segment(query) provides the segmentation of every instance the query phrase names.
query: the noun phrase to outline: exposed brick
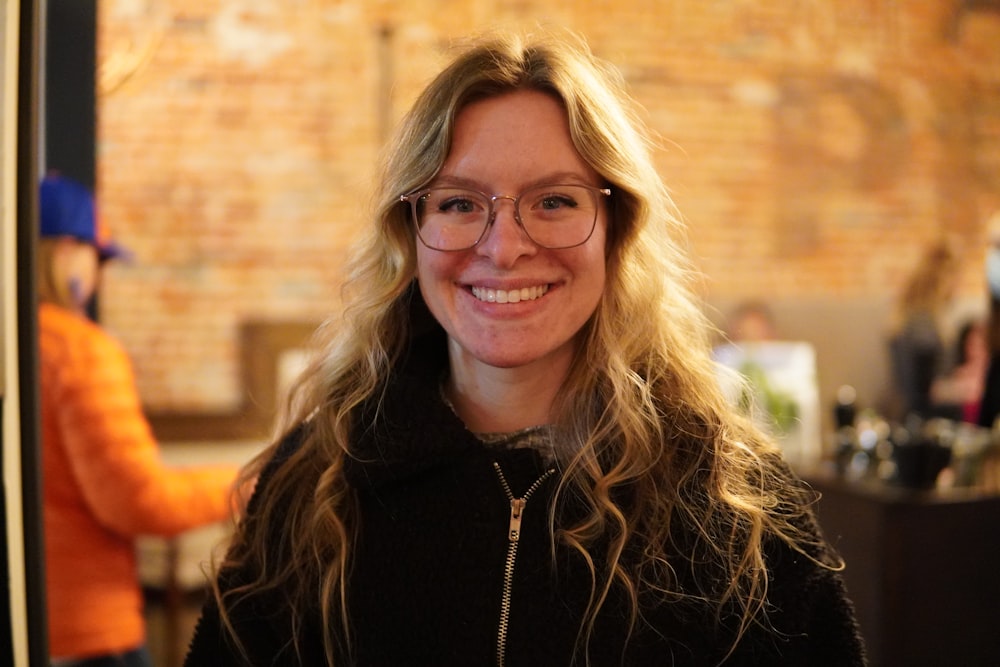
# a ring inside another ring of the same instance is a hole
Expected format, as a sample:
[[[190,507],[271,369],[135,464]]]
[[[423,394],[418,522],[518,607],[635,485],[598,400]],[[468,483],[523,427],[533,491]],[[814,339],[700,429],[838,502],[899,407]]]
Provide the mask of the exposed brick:
[[[336,309],[338,280],[349,240],[361,225],[374,161],[387,130],[444,60],[453,38],[499,23],[549,21],[581,31],[597,52],[618,64],[663,142],[655,158],[690,228],[691,243],[711,298],[832,296],[846,299],[894,294],[922,246],[944,228],[960,235],[969,253],[962,297],[980,297],[985,219],[1000,203],[1000,13],[959,10],[960,2],[905,3],[894,0],[840,0],[767,2],[679,0],[432,2],[174,0],[146,13],[126,13],[129,3],[101,3],[99,46],[107,87],[99,96],[99,207],[120,240],[135,251],[136,262],[108,270],[101,316],[135,358],[143,398],[154,409],[220,410],[239,400],[237,330],[245,319],[317,319]]]

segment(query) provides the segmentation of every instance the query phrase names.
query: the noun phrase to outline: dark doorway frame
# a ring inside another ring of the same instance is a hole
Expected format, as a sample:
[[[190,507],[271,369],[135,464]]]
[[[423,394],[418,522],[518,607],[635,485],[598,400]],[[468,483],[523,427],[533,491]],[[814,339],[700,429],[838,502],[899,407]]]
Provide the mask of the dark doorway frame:
[[[0,630],[0,663],[15,664],[14,614],[26,614],[23,625],[26,629],[25,645],[29,665],[49,664],[44,566],[37,335],[37,302],[34,270],[38,222],[38,183],[43,172],[54,169],[94,189],[96,181],[96,55],[97,0],[19,0],[16,98],[9,107],[16,108],[16,245],[17,386],[7,388],[17,397],[20,443],[3,443],[20,449],[21,518],[24,566],[24,607],[12,600],[10,588],[10,546],[6,537],[10,520],[4,494],[0,495],[0,562],[4,575]]]

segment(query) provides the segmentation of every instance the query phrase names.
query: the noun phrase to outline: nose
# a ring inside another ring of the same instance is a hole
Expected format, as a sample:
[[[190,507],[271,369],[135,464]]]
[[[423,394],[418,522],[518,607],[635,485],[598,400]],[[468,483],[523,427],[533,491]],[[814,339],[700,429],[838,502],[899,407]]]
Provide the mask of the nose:
[[[537,246],[528,236],[518,220],[514,197],[507,195],[494,196],[493,218],[485,236],[476,247],[479,254],[490,258],[497,267],[506,268],[512,267],[521,256],[536,254]],[[505,199],[510,200],[509,204],[500,201]]]

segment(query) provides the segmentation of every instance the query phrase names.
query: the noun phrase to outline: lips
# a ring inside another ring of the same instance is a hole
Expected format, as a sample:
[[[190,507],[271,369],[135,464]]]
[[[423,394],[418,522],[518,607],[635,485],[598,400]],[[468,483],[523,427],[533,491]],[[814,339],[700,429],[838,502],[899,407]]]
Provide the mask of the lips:
[[[477,299],[484,302],[505,304],[538,299],[546,293],[549,288],[548,284],[509,290],[496,289],[473,286],[470,291]]]

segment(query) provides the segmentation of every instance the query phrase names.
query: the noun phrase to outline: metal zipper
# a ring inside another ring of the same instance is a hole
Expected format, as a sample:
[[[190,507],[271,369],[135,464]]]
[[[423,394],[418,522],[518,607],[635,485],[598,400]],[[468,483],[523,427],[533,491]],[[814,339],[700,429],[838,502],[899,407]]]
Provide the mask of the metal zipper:
[[[504,571],[503,587],[497,643],[497,667],[504,667],[510,614],[514,568],[517,554],[524,508],[531,495],[540,487],[543,482],[555,473],[555,468],[550,468],[537,479],[520,498],[515,497],[498,463],[494,461],[493,465],[503,489],[510,503],[511,510],[508,537],[508,548]]]

